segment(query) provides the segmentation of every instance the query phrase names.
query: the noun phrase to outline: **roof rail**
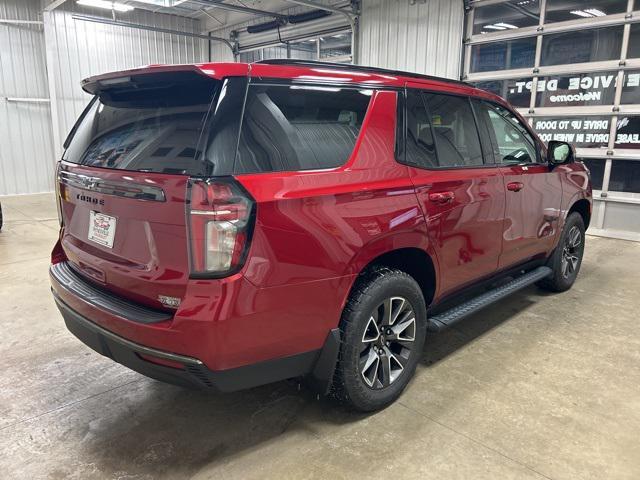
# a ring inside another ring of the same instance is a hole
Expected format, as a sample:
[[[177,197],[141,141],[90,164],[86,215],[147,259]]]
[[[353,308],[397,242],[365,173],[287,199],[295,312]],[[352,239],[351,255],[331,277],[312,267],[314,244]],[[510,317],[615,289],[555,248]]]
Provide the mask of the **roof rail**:
[[[427,75],[403,71],[372,67],[349,64],[308,60],[288,59],[268,59],[255,62],[254,63],[260,64],[281,65],[319,67],[338,69],[343,69],[348,68],[358,71],[379,74],[404,76],[421,79],[432,80],[449,83],[470,86],[468,83],[462,81],[450,79],[442,77]]]

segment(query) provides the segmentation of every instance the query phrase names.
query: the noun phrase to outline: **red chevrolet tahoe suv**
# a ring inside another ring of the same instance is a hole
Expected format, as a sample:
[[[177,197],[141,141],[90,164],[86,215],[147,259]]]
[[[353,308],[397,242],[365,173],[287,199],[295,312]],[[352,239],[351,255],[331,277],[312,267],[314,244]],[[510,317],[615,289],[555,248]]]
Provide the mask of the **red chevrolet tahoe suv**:
[[[567,143],[551,142],[547,149],[523,119],[501,98],[456,81],[380,69],[306,61],[274,60],[251,64],[225,63],[149,67],[88,78],[81,86],[94,97],[70,133],[56,175],[61,227],[50,270],[53,295],[69,330],[91,348],[132,369],[159,380],[220,391],[231,391],[289,378],[306,377],[321,393],[329,393],[361,410],[379,409],[396,399],[409,382],[422,355],[427,332],[439,330],[531,283],[557,292],[571,288],[580,268],[592,199],[589,173]]]

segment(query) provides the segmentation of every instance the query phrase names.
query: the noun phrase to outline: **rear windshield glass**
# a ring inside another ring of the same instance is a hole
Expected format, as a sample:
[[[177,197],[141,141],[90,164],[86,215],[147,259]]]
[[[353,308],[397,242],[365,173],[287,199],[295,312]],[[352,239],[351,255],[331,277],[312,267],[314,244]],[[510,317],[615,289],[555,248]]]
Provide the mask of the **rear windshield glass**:
[[[258,84],[249,86],[234,172],[239,173],[248,173],[278,171],[289,171],[332,168],[344,164],[349,158],[353,150],[372,94],[372,90],[350,89],[337,87],[264,85]]]
[[[115,84],[113,88],[103,91],[93,101],[77,126],[63,158],[67,161],[93,167],[163,173],[180,173],[194,175],[207,174],[205,167],[200,160],[201,152],[198,146],[201,140],[201,134],[213,100],[220,88],[220,82],[203,77],[193,78],[195,74],[167,78],[156,73],[154,82]]]
[[[198,176],[223,175],[331,168],[344,164],[352,154],[373,90],[332,87],[253,84],[247,88],[247,78],[239,77],[218,81],[192,74],[187,78],[161,78],[154,73],[153,81],[117,84],[101,92],[87,109],[74,130],[63,158],[67,161],[93,167]]]

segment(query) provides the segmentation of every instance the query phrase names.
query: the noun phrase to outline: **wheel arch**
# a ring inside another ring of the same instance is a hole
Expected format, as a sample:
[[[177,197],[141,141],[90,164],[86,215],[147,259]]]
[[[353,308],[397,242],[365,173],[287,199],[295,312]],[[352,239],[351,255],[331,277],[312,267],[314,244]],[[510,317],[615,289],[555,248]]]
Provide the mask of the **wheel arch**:
[[[401,270],[411,276],[419,285],[424,297],[427,307],[432,302],[436,295],[437,281],[437,266],[432,256],[424,249],[417,247],[398,247],[381,252],[361,264],[358,269],[358,275],[355,279],[349,291],[349,295],[362,275],[375,266],[384,266],[393,269]]]
[[[377,266],[382,266],[403,271],[412,277],[418,284],[423,294],[427,308],[435,296],[437,284],[437,265],[432,257],[425,249],[413,246],[398,246],[384,250],[378,245],[375,249],[367,251],[376,253],[357,259],[349,266],[349,270],[356,275],[343,301],[343,309],[354,291],[358,287],[358,283],[368,271]],[[335,369],[337,364],[341,339],[340,331],[337,326],[330,331],[314,368],[309,377],[311,386],[321,394],[330,394],[333,385]]]
[[[567,213],[567,218],[571,213],[575,212],[579,213],[584,221],[585,231],[589,226],[592,214],[591,209],[591,204],[586,198],[580,198],[573,202]]]

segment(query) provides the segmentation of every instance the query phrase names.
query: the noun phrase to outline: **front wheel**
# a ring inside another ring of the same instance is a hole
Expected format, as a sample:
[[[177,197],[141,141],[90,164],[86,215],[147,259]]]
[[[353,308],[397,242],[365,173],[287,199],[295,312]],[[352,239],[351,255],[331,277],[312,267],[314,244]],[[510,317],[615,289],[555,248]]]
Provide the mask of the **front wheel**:
[[[379,267],[364,275],[358,282],[343,313],[340,327],[342,339],[339,360],[334,384],[337,396],[359,411],[371,411],[383,408],[397,399],[411,379],[421,356],[426,334],[426,306],[420,287],[412,277],[402,271]]]
[[[585,234],[585,229],[584,222],[581,215],[576,212],[572,212],[567,218],[559,243],[549,261],[548,265],[553,271],[551,275],[537,284],[542,288],[556,292],[562,292],[571,288],[575,281],[580,269],[584,252]]]

